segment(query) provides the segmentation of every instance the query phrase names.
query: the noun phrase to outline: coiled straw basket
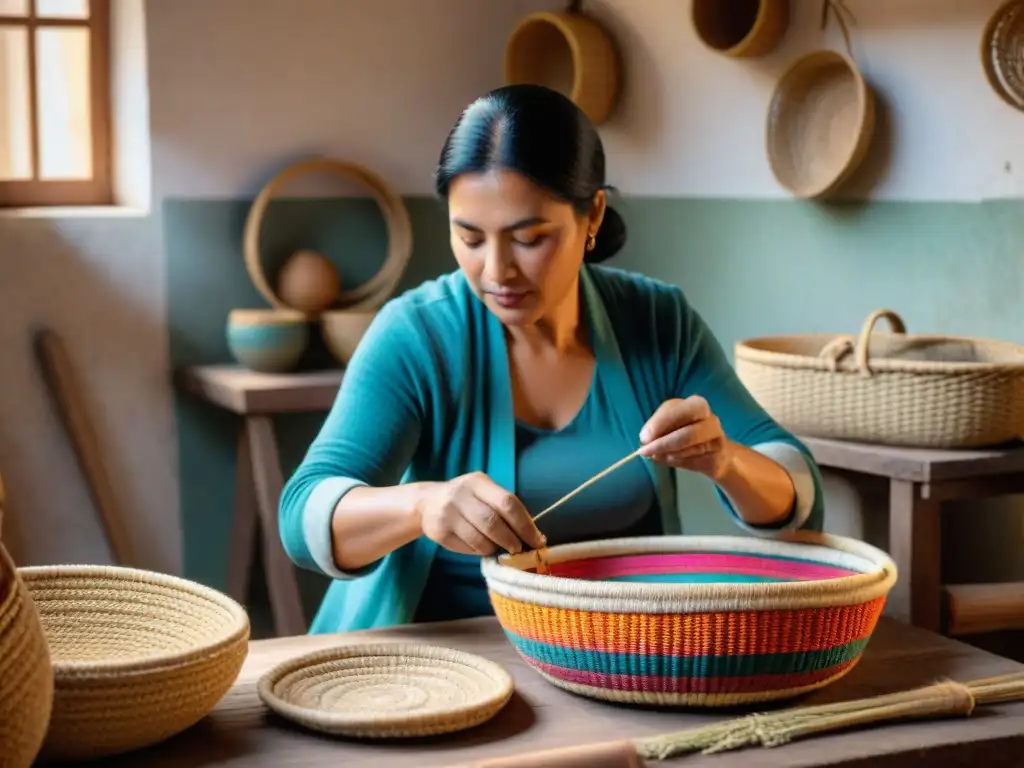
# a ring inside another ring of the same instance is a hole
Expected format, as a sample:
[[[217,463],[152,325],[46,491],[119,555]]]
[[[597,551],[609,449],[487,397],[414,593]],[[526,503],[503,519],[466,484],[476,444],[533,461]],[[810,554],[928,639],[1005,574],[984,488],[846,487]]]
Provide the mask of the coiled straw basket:
[[[0,543],[0,766],[7,768],[28,768],[34,761],[41,747],[50,717],[53,695],[53,681],[50,657],[37,611],[6,549]]]
[[[878,309],[868,317],[858,337],[827,334],[810,334],[750,339],[735,346],[735,365],[738,376],[756,400],[781,425],[800,435],[895,445],[937,448],[972,448],[1008,443],[1024,436],[1024,346],[1000,341],[944,336],[907,334],[903,320],[891,310]],[[884,317],[891,325],[894,333],[876,333],[873,326]]]
[[[895,564],[882,552],[860,541],[798,530],[778,538],[673,536],[621,539],[563,545],[544,550],[485,559],[482,566],[499,622],[522,657],[547,680],[558,687],[593,698],[637,704],[710,707],[739,705],[790,698],[824,686],[846,675],[862,656],[896,578]]]
[[[52,654],[55,691],[51,722],[41,754],[45,759],[72,760],[104,757],[152,745],[189,728],[205,716],[232,686],[247,655],[249,632],[248,616],[236,602],[214,590],[177,577],[130,568],[84,565],[22,568],[20,572],[28,590],[36,604]]]

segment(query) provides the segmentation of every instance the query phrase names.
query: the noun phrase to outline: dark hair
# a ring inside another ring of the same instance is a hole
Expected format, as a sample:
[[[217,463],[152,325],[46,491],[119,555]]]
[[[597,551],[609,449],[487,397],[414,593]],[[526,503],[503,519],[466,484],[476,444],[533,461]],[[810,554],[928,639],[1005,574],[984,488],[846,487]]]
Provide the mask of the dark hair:
[[[587,116],[569,99],[556,91],[538,85],[513,85],[496,89],[479,98],[466,108],[446,139],[436,174],[436,190],[440,196],[447,197],[451,183],[460,175],[498,169],[514,170],[569,204],[580,214],[589,212],[597,191],[610,188],[605,184],[605,157],[601,139]],[[624,246],[626,239],[625,223],[617,212],[607,207],[593,250],[585,253],[586,262],[597,263],[610,258]]]

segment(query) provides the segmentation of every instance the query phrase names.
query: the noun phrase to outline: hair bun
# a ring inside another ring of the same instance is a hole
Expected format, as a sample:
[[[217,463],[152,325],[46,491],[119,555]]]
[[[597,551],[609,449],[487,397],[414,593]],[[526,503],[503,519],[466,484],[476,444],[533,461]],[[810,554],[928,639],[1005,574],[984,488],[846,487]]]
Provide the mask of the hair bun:
[[[586,252],[584,260],[588,263],[598,263],[608,260],[618,253],[625,246],[627,239],[627,229],[624,221],[619,213],[609,206],[606,206],[604,216],[596,237],[595,247],[591,250]]]

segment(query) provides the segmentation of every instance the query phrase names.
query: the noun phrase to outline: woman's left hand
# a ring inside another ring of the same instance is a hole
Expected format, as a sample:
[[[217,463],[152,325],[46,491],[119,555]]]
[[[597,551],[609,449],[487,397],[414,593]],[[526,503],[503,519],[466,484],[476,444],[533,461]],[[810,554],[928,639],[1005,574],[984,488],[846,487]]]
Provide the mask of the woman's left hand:
[[[728,471],[732,456],[732,444],[725,435],[719,420],[713,413],[707,401],[698,394],[682,399],[676,398],[665,401],[650,418],[640,432],[641,454],[666,465],[701,473],[717,481]]]

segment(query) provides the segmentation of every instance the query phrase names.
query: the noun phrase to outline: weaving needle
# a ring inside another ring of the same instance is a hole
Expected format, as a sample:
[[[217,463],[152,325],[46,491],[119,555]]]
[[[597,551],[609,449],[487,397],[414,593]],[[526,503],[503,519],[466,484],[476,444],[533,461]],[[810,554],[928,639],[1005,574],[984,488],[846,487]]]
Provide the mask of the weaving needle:
[[[534,522],[572,498],[585,489],[602,478],[623,466],[633,459],[641,455],[640,449],[621,459],[592,477],[539,513],[532,518]]]

